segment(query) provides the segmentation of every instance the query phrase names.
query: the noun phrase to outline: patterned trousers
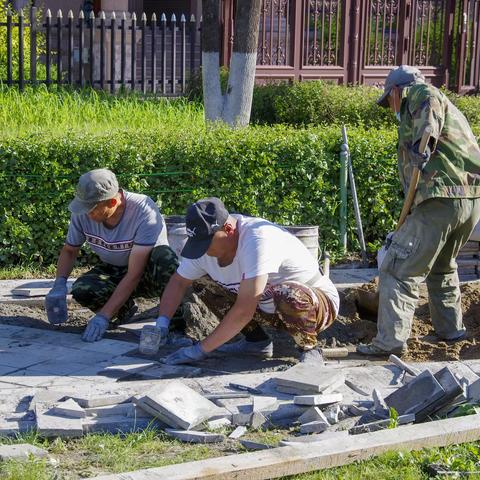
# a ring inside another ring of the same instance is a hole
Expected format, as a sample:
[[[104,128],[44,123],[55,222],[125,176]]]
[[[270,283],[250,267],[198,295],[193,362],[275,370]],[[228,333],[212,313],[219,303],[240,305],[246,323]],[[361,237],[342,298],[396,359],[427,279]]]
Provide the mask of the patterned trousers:
[[[72,287],[72,296],[81,305],[95,312],[105,305],[128,270],[128,266],[116,266],[104,263],[100,263],[76,280]],[[178,267],[178,258],[171,248],[165,245],[154,247],[151,253],[143,275],[134,292],[118,312],[116,316],[119,321],[123,320],[134,305],[134,298],[138,297],[153,298],[159,298],[170,278]]]

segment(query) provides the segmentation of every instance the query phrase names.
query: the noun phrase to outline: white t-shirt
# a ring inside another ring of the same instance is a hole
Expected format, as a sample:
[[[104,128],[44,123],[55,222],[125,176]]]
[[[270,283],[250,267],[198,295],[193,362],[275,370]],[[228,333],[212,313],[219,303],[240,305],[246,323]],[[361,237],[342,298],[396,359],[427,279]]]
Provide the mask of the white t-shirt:
[[[317,262],[300,240],[282,228],[262,218],[244,217],[240,215],[231,215],[237,219],[237,226],[239,233],[239,239],[237,251],[232,264],[222,268],[218,265],[217,258],[206,255],[194,260],[182,258],[177,273],[188,280],[196,280],[207,274],[216,282],[228,290],[237,293],[242,280],[268,274],[268,281],[262,297],[259,303],[259,308],[266,313],[275,313],[275,308],[270,287],[288,281],[298,281],[321,289],[331,300],[337,314],[339,307],[339,297],[336,288],[328,277],[319,275],[319,267]],[[308,281],[318,276],[313,284]]]

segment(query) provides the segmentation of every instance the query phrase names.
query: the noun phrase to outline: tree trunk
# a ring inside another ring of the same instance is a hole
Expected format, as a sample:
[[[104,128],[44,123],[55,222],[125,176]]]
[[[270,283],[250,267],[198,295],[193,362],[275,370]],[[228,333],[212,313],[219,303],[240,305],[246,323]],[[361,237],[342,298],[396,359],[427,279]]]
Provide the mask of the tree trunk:
[[[219,0],[203,0],[202,5],[202,66],[202,71],[205,117],[206,122],[213,122],[221,120],[223,105],[223,100],[220,81],[220,32],[219,13],[220,9]]]
[[[219,68],[220,50],[219,0],[203,0],[202,46],[203,78],[203,86],[205,110],[205,120],[209,122],[220,120],[232,126],[238,127],[248,125],[250,117],[256,66],[261,0],[237,0],[236,7],[234,41],[227,90],[223,97],[221,92]]]
[[[256,67],[260,15],[261,11],[261,0],[242,0],[237,2],[237,9],[235,17],[235,26],[233,50],[227,90],[225,96],[223,113],[222,117],[225,122],[233,126],[244,126],[248,125],[250,118]]]

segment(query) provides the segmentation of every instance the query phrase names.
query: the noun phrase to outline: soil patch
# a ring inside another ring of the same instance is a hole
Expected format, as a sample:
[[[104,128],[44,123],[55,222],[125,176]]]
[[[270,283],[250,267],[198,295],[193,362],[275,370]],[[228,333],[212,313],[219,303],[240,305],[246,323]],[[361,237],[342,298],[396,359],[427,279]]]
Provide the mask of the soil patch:
[[[428,296],[425,284],[420,287],[420,297],[413,323],[411,339],[409,341],[409,352],[403,358],[410,361],[451,360],[480,358],[480,312],[480,282],[471,282],[462,286],[462,307],[467,333],[466,338],[457,342],[445,342],[436,338],[431,322],[428,305]],[[210,333],[233,304],[236,296],[205,278],[194,283],[184,302],[183,313],[186,325],[185,334],[196,340],[200,340]],[[341,305],[338,319],[331,327],[319,335],[319,345],[323,347],[348,346],[369,342],[376,335],[376,322],[363,319],[357,313],[354,301],[354,289],[340,293]],[[69,306],[69,321],[60,327],[48,325],[44,307],[13,304],[0,304],[0,323],[26,326],[35,328],[56,329],[77,333],[82,332],[93,313],[74,303]],[[293,362],[298,355],[293,342],[287,333],[271,328],[265,328],[274,340],[274,357],[281,358],[288,363]],[[158,299],[138,299],[139,313],[131,321],[155,318],[158,313]],[[106,337],[138,343],[138,337],[119,329],[110,329]],[[253,318],[259,320],[270,315],[258,311]],[[361,287],[370,290],[377,288],[372,284]]]

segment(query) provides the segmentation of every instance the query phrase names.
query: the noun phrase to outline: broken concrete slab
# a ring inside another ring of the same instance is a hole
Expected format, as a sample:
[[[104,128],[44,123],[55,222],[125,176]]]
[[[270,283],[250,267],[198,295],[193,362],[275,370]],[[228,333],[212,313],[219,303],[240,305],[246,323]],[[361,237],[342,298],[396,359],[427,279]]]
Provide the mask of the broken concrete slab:
[[[321,421],[314,421],[302,424],[300,427],[300,433],[303,434],[318,433],[316,434],[321,433],[328,429],[330,425],[327,422],[319,420]]]
[[[437,381],[438,381],[445,392],[443,396],[434,401],[421,410],[416,413],[416,421],[420,422],[426,419],[430,415],[434,414],[438,410],[452,402],[460,395],[463,393],[463,387],[449,368],[449,367],[445,367],[433,375]]]
[[[472,402],[479,402],[480,400],[480,379],[479,379],[469,385],[467,391],[468,400]]]
[[[222,443],[225,439],[225,435],[220,434],[205,432],[190,430],[179,430],[167,428],[165,431],[167,434],[179,440],[184,442],[195,443]]]
[[[64,416],[75,418],[85,418],[86,414],[85,410],[76,402],[73,399],[69,399],[58,403],[49,410],[49,413],[53,415]]]
[[[163,429],[165,425],[158,422],[150,416],[129,417],[121,415],[121,416],[89,417],[83,420],[83,430],[84,434],[91,433],[101,433],[122,434],[135,432],[151,428]]]
[[[231,425],[231,421],[227,418],[220,418],[215,420],[209,421],[207,423],[207,428],[210,430],[215,430],[223,428]]]
[[[274,448],[273,446],[247,440],[239,440],[243,447],[247,449],[248,450],[253,450],[255,451],[260,450],[264,450]]]
[[[235,439],[237,439],[244,435],[247,431],[247,427],[245,426],[237,426],[234,431],[232,431],[228,438]]]
[[[253,413],[251,417],[250,426],[254,429],[258,429],[264,425],[267,421],[265,417],[262,413],[257,411]]]
[[[324,422],[328,424],[328,421],[326,417],[322,411],[317,407],[311,407],[298,418],[298,421],[302,424],[304,424],[316,421],[320,421]]]
[[[41,448],[28,444],[15,444],[13,445],[0,445],[0,461],[17,460],[27,460],[31,457],[40,458],[48,458],[48,452]]]
[[[445,391],[432,373],[428,370],[424,370],[409,383],[401,387],[384,399],[389,408],[393,408],[397,411],[399,415],[403,415],[411,413],[415,414],[445,395]]]
[[[325,410],[324,414],[329,424],[332,425],[337,424],[339,421],[342,413],[339,405],[333,405]]]
[[[335,369],[319,369],[313,366],[304,363],[300,363],[295,366],[282,373],[275,378],[277,386],[293,389],[299,389],[301,394],[305,392],[316,393],[321,393],[325,394],[332,393],[344,383],[345,379],[344,374]]]
[[[97,407],[85,409],[85,412],[90,416],[104,417],[109,416],[125,416],[129,417],[135,415],[135,406],[131,401],[126,403]]]
[[[91,394],[82,395],[80,394],[74,394],[71,396],[81,407],[86,408],[90,408],[118,404],[126,402],[131,401],[132,395],[127,393],[113,393],[109,394],[107,393],[100,395],[93,393]]]
[[[384,420],[379,420],[374,422],[356,425],[348,430],[349,434],[354,435],[365,433],[374,432],[380,430],[387,429],[392,423],[392,419],[386,419]],[[402,415],[397,418],[397,425],[404,425],[415,421],[415,414],[408,414],[406,415]]]
[[[69,393],[65,391],[65,392],[55,390],[47,389],[38,389],[32,398],[29,408],[30,410],[34,410],[37,402],[42,403],[53,405],[58,402],[63,401],[69,398]]]
[[[143,402],[159,413],[161,420],[173,427],[188,430],[209,419],[218,412],[218,407],[191,388],[178,381],[171,381],[153,388],[145,393],[142,398]]]
[[[37,428],[37,432],[42,436],[48,438],[52,437],[71,438],[81,437],[83,433],[82,419],[49,414],[50,406],[37,403],[35,407],[35,412]]]
[[[332,393],[330,394],[309,395],[295,396],[294,399],[294,403],[298,405],[313,406],[324,406],[343,401],[343,395],[340,393]]]
[[[260,396],[253,396],[253,412],[261,412],[266,413],[275,411],[278,407],[278,400],[276,397]]]

